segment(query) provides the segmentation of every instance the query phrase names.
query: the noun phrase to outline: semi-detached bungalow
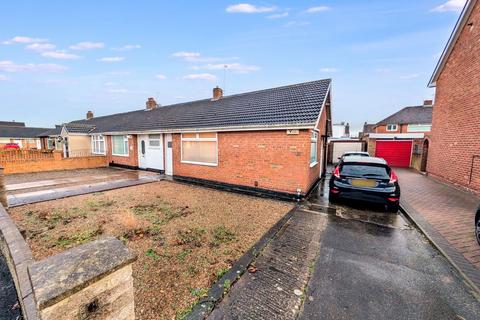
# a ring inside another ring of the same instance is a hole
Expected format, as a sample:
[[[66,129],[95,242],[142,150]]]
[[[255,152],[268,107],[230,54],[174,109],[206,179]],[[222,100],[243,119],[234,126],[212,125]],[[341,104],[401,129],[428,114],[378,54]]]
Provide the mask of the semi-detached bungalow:
[[[90,111],[85,120],[74,121],[69,124],[93,127],[88,134],[91,138],[92,154],[106,154],[111,165],[160,171],[176,179],[250,192],[291,198],[305,196],[325,172],[326,140],[331,133],[331,123],[330,98],[331,80],[327,79],[223,97],[222,88],[213,88],[213,98],[161,107],[150,97],[145,109],[95,118]]]

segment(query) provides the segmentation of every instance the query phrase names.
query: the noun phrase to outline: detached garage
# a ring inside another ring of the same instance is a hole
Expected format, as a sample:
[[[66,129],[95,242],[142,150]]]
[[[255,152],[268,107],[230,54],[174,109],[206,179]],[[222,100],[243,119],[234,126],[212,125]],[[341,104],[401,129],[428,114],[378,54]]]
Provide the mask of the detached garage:
[[[390,166],[397,167],[401,167],[405,168],[410,167],[412,151],[412,141],[385,141],[377,140],[376,145],[375,156],[378,157],[383,158],[387,161]]]
[[[331,140],[329,143],[329,154],[328,163],[338,163],[338,158],[342,156],[345,152],[356,151],[365,151],[365,143],[362,141],[350,139],[346,140]]]

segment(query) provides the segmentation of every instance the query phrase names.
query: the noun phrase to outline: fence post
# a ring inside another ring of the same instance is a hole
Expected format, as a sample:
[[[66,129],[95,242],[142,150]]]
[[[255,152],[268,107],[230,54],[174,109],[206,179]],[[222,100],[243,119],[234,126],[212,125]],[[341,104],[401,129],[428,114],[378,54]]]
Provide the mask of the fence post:
[[[6,208],[8,204],[7,203],[6,189],[5,185],[4,172],[4,168],[0,166],[0,204],[2,204],[2,206]]]

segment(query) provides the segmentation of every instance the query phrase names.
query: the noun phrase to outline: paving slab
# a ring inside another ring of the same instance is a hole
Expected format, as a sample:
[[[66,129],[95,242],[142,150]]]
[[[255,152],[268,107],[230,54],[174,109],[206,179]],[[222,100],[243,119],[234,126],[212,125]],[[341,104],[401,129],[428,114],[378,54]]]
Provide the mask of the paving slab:
[[[474,218],[480,199],[474,195],[457,189],[452,186],[445,184],[411,170],[403,169],[398,169],[397,172],[402,190],[401,203],[402,208],[405,212],[461,273],[480,294],[480,247],[475,240],[474,229]]]

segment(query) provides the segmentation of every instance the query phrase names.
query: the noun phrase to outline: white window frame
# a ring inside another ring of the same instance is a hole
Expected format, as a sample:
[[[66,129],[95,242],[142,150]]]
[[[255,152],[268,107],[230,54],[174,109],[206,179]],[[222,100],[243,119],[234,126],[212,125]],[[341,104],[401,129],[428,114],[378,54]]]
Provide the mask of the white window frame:
[[[181,163],[192,164],[208,166],[218,166],[218,134],[219,133],[215,132],[215,138],[200,138],[199,135],[201,133],[191,132],[184,132],[186,133],[181,133],[181,144],[180,142],[181,150]],[[183,157],[183,142],[185,141],[202,142],[216,142],[216,163],[211,163],[192,161],[184,160]],[[183,135],[185,134],[194,134],[197,136],[194,138],[184,138]],[[203,133],[214,133],[212,132],[200,132]]]
[[[397,131],[398,129],[398,124],[387,124],[386,127],[386,131]]]
[[[92,154],[106,155],[106,146],[105,137],[102,135],[93,135],[91,136]],[[103,152],[101,152],[95,149],[95,145],[96,141],[100,146],[100,142],[103,142]]]
[[[160,134],[149,134],[148,137],[148,148],[153,149],[160,149],[162,146],[162,135]],[[150,143],[150,141],[158,141],[159,145],[157,146],[152,146]],[[151,136],[154,135],[158,135],[158,139],[152,139]]]
[[[111,137],[112,147],[112,156],[116,156],[129,157],[129,140],[127,135],[114,135]],[[126,154],[117,154],[113,152],[114,148],[114,143],[113,141],[115,136],[122,136],[124,144],[126,143]]]
[[[411,133],[412,132],[430,132],[431,130],[432,125],[430,124],[408,124],[407,127],[407,132]],[[420,128],[423,127],[425,128]]]
[[[310,147],[310,166],[311,168],[315,166],[319,163],[318,160],[318,133],[317,131],[313,131],[311,132]],[[315,161],[312,162],[312,158],[311,145],[314,141],[315,145]]]

